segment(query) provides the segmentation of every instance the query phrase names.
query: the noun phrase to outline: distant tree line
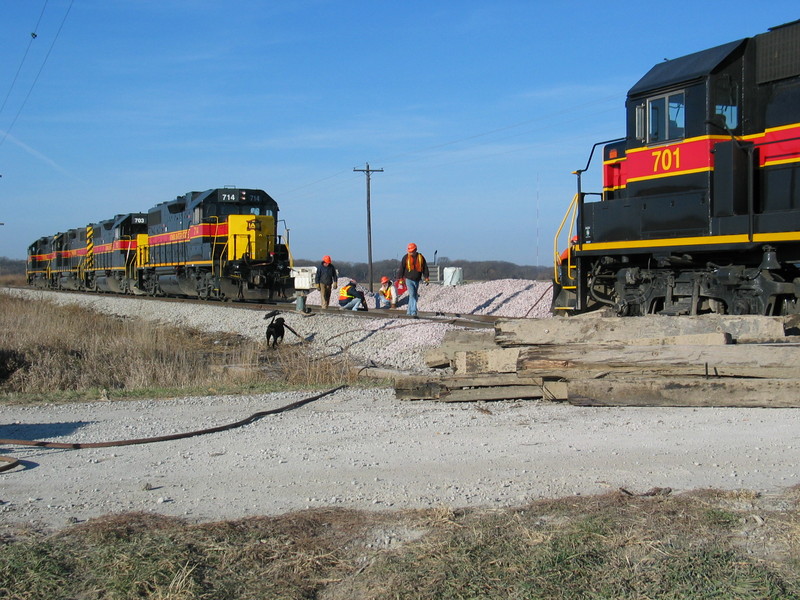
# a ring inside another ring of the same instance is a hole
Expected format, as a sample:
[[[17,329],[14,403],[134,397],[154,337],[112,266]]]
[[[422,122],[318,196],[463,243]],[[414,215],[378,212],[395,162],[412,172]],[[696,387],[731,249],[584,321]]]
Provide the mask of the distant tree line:
[[[18,259],[10,259],[6,257],[0,257],[0,274],[7,275],[16,275],[25,274],[26,270],[26,261]]]
[[[441,268],[448,267],[462,267],[464,280],[471,281],[509,279],[548,280],[552,278],[552,267],[519,265],[504,261],[478,261],[452,260],[446,257],[440,257],[435,261]],[[333,261],[340,275],[354,278],[359,281],[366,282],[368,278],[368,264],[364,262],[349,262]],[[394,279],[399,267],[399,260],[382,260],[373,262],[373,276],[377,282],[384,275]],[[26,261],[4,257],[0,257],[0,275],[25,274]],[[294,263],[298,266],[318,266],[319,262],[300,259],[296,259]]]

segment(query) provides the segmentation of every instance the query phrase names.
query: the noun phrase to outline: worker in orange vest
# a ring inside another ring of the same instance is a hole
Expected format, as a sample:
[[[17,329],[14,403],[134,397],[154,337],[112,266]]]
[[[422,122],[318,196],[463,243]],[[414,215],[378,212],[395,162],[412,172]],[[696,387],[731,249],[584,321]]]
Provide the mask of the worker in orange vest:
[[[404,279],[408,289],[408,305],[407,314],[411,316],[417,316],[417,303],[419,295],[418,290],[420,281],[424,279],[426,285],[429,281],[429,271],[425,257],[418,252],[416,243],[409,243],[407,247],[407,255],[402,259],[400,268],[398,272],[398,279]]]
[[[391,280],[386,276],[381,277],[381,285],[378,291],[374,295],[376,309],[387,308],[396,308],[397,302],[397,291]]]
[[[342,310],[365,311],[367,310],[365,298],[363,293],[357,289],[356,281],[352,279],[346,284],[341,286],[339,294],[339,304]]]

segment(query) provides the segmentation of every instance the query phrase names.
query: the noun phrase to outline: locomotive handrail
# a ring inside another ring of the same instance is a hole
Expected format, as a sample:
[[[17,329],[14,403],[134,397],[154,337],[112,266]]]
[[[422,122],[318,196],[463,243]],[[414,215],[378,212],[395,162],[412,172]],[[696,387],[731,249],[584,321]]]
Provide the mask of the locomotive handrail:
[[[580,182],[580,175],[584,172],[588,171],[595,151],[598,146],[604,145],[617,142],[626,140],[627,138],[623,137],[619,137],[621,138],[612,139],[605,141],[598,142],[593,145],[585,168],[577,170],[572,173],[578,175]]]
[[[582,189],[582,174],[589,169],[595,151],[598,146],[624,141],[626,137],[621,137],[595,143],[592,147],[585,168],[573,172],[577,177],[577,204],[577,216],[578,228],[577,226],[578,244],[584,244],[583,207],[583,199],[585,194]]]
[[[135,262],[135,254],[131,250],[131,245],[133,244],[128,244],[126,248],[125,257],[125,265],[124,269],[125,277],[132,279],[135,272],[136,265]],[[131,235],[129,235],[120,237],[121,240],[126,240],[132,243],[133,239]]]
[[[227,236],[226,237],[223,246],[218,258],[218,268],[217,272],[220,277],[223,273],[223,262],[226,260],[225,255],[228,250],[229,240]],[[213,274],[213,257],[212,259],[212,276]]]
[[[216,220],[213,239],[211,257],[211,275],[214,276],[214,258],[216,255],[216,250],[218,242],[218,236],[217,236],[219,224],[219,217],[216,215],[207,218]],[[221,256],[220,258],[220,267],[217,272],[221,272]],[[224,253],[225,248],[223,248]],[[226,243],[227,245],[227,238]]]
[[[559,239],[565,224],[569,218],[570,226],[568,231],[572,231],[574,227],[577,215],[578,202],[580,195],[576,193],[573,198],[557,230],[554,240],[554,279],[555,283],[560,284],[559,267],[561,263],[559,248]],[[571,264],[572,252],[568,251],[567,264],[568,272],[572,268]],[[568,237],[567,247],[569,251],[569,239]]]

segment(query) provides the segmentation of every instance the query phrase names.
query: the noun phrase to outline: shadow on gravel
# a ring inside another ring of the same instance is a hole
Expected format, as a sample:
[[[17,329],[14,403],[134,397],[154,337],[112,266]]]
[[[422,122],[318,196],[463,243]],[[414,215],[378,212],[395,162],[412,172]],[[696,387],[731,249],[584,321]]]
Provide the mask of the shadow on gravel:
[[[40,466],[40,464],[34,461],[17,459],[17,466],[10,470],[2,474],[2,476],[7,476],[8,474],[19,473],[26,471],[28,471]],[[8,452],[4,449],[0,449],[0,454],[8,454]]]
[[[532,289],[535,286],[532,284],[527,286],[523,289],[516,292],[503,299],[503,301],[501,302],[491,310],[487,314],[496,314],[504,305],[508,304],[511,300],[520,295]]]
[[[374,329],[368,330],[350,330],[342,332],[331,337],[325,342],[337,346],[341,349],[327,356],[332,357],[344,354],[346,350],[355,345],[364,342],[382,330],[393,328],[397,326],[387,322]],[[358,333],[363,331],[363,336],[357,339],[344,344],[340,344],[332,341],[345,334]]]
[[[10,424],[0,425],[0,438],[5,439],[18,439],[34,441],[49,440],[55,437],[67,436],[76,432],[82,427],[95,423],[91,421],[77,421],[73,422],[48,423],[26,424]]]
[[[496,300],[503,295],[499,293],[494,296],[486,300],[486,301],[472,309],[469,314],[475,314],[479,311],[487,308],[493,304],[495,300]]]

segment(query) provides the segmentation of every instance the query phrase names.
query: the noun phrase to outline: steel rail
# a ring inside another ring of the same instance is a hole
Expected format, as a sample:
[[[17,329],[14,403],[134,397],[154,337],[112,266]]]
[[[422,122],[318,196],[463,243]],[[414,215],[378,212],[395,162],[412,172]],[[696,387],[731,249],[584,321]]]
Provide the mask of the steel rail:
[[[266,416],[285,412],[296,409],[343,389],[347,385],[342,385],[311,397],[302,399],[274,409],[256,412],[246,418],[236,422],[205,429],[163,436],[103,442],[74,443],[64,442],[54,442],[34,440],[0,439],[0,445],[13,445],[63,449],[76,449],[103,448],[145,444],[189,438],[234,429],[253,422]],[[7,463],[0,466],[0,472],[9,470],[19,465],[19,460],[7,457],[0,456],[0,461]]]

